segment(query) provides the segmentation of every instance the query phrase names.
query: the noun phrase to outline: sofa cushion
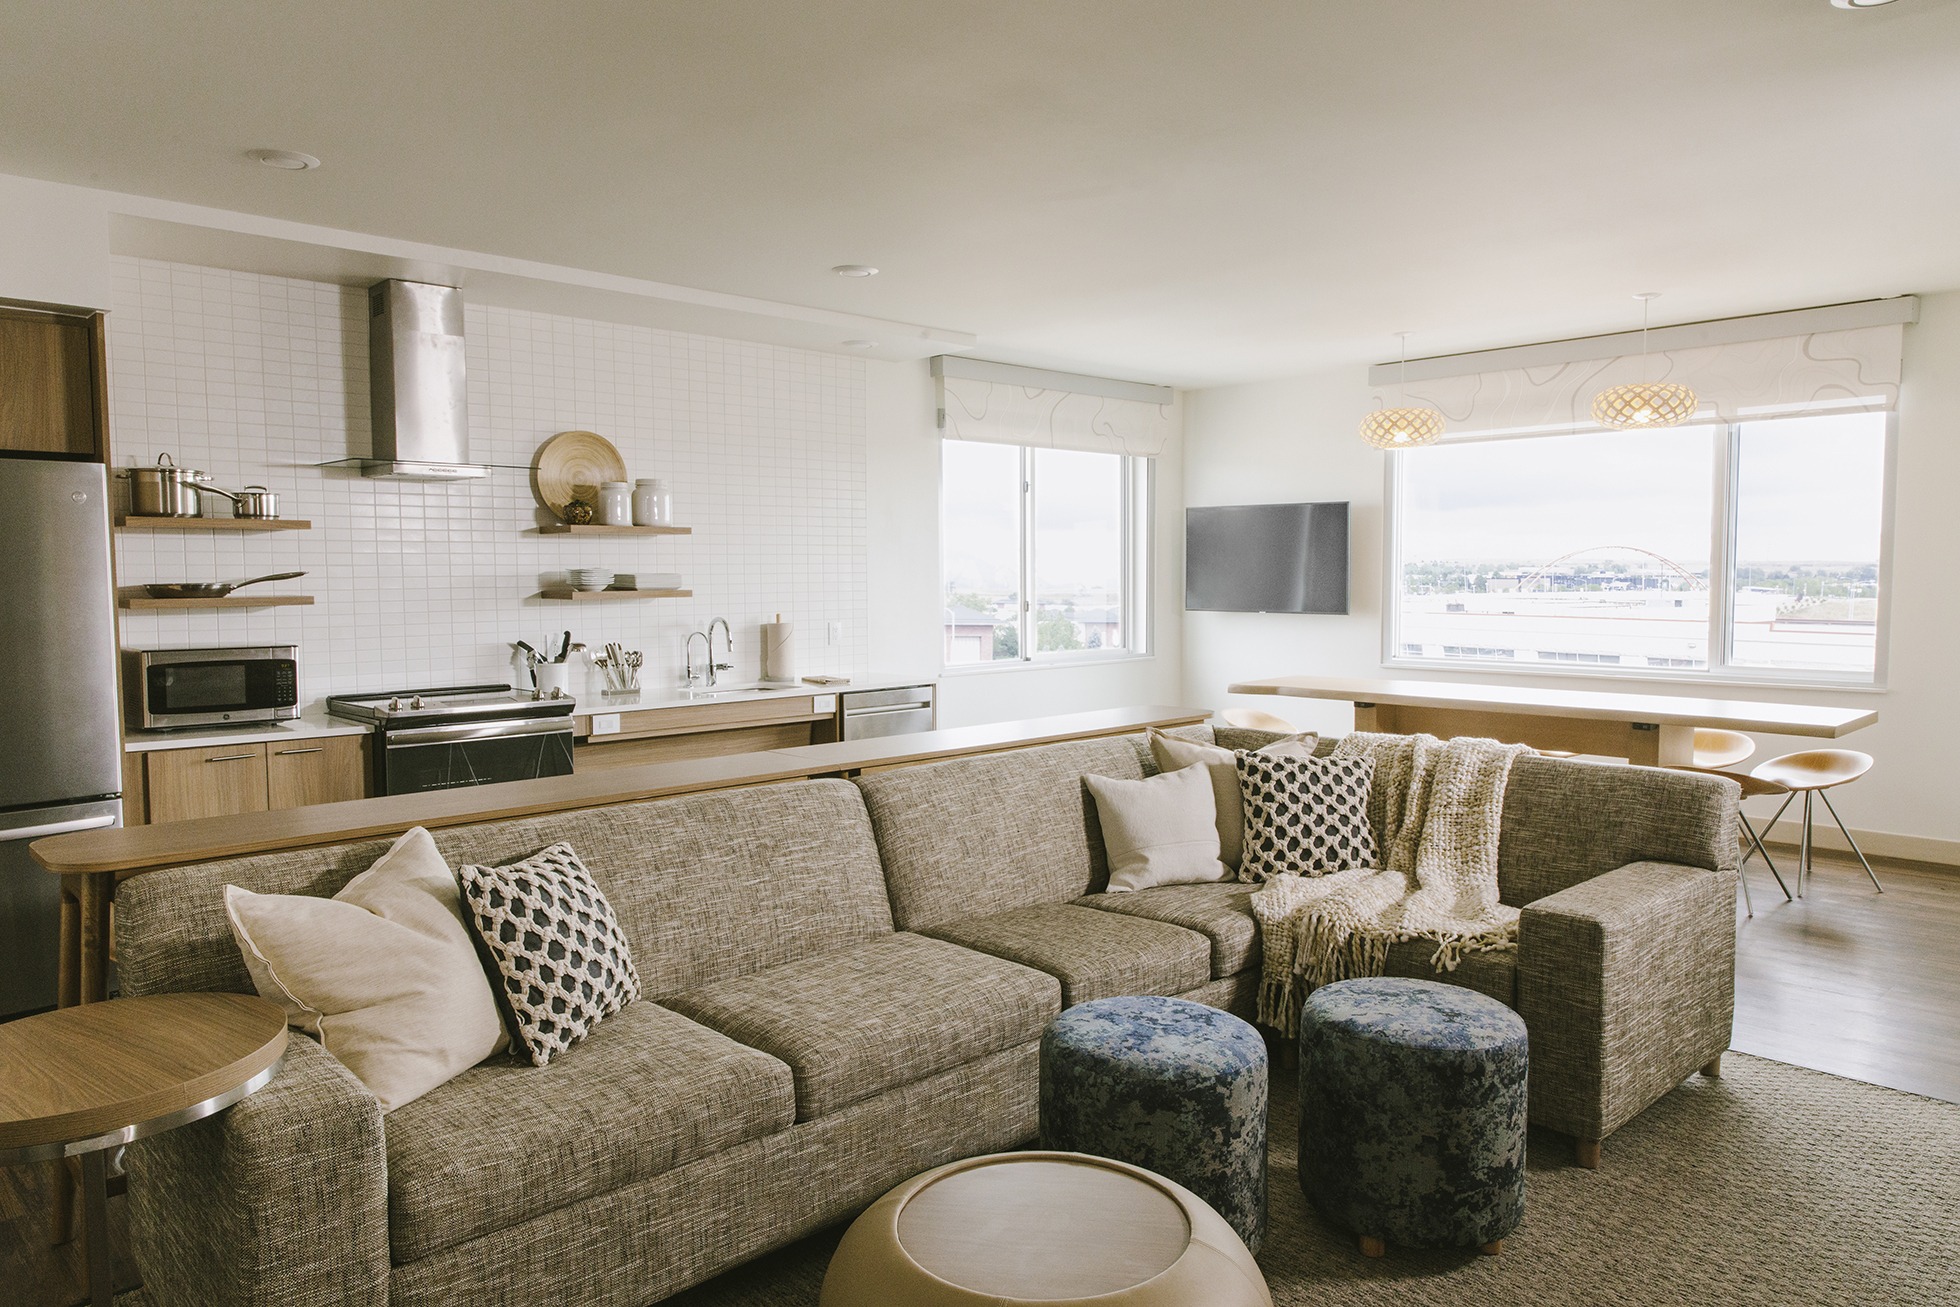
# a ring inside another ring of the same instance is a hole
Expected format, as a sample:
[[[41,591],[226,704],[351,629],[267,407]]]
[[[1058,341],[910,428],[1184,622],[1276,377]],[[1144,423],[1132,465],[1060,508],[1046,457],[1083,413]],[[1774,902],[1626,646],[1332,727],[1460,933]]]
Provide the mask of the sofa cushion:
[[[1076,900],[1077,905],[1165,922],[1203,935],[1210,940],[1210,976],[1220,979],[1257,966],[1260,958],[1259,936],[1250,903],[1259,886],[1235,881],[1221,883],[1161,886],[1137,892],[1093,895]]]
[[[1454,971],[1438,972],[1431,960],[1436,950],[1435,942],[1427,940],[1409,940],[1389,946],[1384,975],[1422,979],[1467,987],[1515,1008],[1517,950],[1513,948],[1464,954]]]
[[[392,1259],[398,1264],[651,1177],[721,1150],[788,1127],[795,1115],[791,1072],[783,1063],[647,1000],[630,1005],[541,1069],[507,1056],[478,1066],[388,1116],[385,1131]]]
[[[738,977],[799,958],[854,945],[892,929],[877,849],[862,802],[848,781],[812,781],[601,808],[439,832],[437,842],[454,864],[501,865],[520,861],[557,842],[571,843],[614,909],[647,996],[655,999],[716,980]]]
[[[1165,922],[1062,903],[1046,904],[946,923],[930,930],[935,937],[1046,972],[1060,981],[1064,1006],[1106,997],[1137,995],[1177,995],[1211,980],[1211,947],[1204,935]],[[1132,899],[1152,890],[1114,896]]]
[[[1107,873],[1103,842],[1082,777],[1089,773],[1134,781],[1146,775],[1147,749],[1140,736],[1071,742],[874,773],[858,778],[876,835],[897,928],[916,931],[948,922],[1043,903],[1061,903],[1104,888]]]
[[[937,940],[909,934],[896,934],[752,975],[688,991],[669,1000],[676,1009],[730,1037],[782,1060],[794,1073],[797,1120],[811,1120],[876,1094],[1035,1040],[1061,1008],[1060,990],[1052,976]]]

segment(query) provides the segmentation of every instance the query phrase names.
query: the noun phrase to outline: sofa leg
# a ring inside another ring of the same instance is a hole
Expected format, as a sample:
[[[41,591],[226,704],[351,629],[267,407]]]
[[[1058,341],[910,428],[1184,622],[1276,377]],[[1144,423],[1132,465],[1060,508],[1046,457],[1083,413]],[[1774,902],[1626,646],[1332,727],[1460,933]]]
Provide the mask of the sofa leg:
[[[1358,1240],[1360,1252],[1365,1256],[1371,1258],[1380,1258],[1385,1256],[1386,1250],[1385,1242],[1379,1238],[1367,1235],[1361,1235]]]
[[[1575,1150],[1577,1166],[1595,1171],[1600,1166],[1602,1143],[1599,1139],[1575,1139]]]
[[[1701,1074],[1710,1078],[1720,1078],[1722,1074],[1722,1055],[1718,1054],[1701,1068]]]
[[[1479,1251],[1482,1255],[1491,1256],[1501,1255],[1503,1249],[1504,1239],[1498,1239],[1480,1245]]]

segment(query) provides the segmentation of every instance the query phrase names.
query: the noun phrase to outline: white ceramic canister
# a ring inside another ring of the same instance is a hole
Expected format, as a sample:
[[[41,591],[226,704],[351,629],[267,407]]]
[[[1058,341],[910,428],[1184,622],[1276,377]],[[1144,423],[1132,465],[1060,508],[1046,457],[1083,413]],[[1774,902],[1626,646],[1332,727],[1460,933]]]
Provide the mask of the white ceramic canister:
[[[628,483],[623,481],[609,481],[601,484],[599,488],[599,501],[597,505],[597,520],[604,525],[630,525],[633,521],[631,490]]]
[[[669,524],[659,513],[662,484],[659,479],[642,478],[635,481],[632,493],[632,520],[635,525],[648,526]]]

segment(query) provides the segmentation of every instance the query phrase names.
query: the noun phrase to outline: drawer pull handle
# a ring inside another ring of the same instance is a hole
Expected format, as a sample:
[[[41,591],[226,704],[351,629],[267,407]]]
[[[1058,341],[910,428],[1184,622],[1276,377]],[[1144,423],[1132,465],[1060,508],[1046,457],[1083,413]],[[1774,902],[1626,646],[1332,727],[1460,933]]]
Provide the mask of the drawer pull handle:
[[[260,755],[254,753],[236,754],[209,757],[204,760],[208,763],[219,763],[232,761],[254,759]]]
[[[319,753],[324,751],[324,746],[307,748],[285,749],[277,751],[279,756],[284,756]]]

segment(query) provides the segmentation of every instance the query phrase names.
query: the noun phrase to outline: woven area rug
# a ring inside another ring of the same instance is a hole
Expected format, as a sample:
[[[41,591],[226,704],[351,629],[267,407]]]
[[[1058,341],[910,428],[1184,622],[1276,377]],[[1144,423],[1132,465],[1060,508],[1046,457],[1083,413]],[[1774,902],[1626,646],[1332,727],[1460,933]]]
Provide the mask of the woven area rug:
[[[1610,1138],[1601,1170],[1589,1173],[1572,1165],[1568,1141],[1533,1132],[1525,1219],[1500,1257],[1392,1249],[1383,1261],[1363,1259],[1347,1236],[1328,1227],[1307,1209],[1297,1184],[1293,1087],[1288,1076],[1275,1077],[1272,1123],[1271,1234],[1259,1258],[1279,1307],[1428,1303],[1645,1304],[1916,1304],[1960,1304],[1960,1107],[1731,1052],[1722,1081],[1693,1078]],[[826,1262],[841,1230],[800,1242],[669,1300],[676,1307],[815,1307]]]

